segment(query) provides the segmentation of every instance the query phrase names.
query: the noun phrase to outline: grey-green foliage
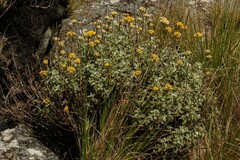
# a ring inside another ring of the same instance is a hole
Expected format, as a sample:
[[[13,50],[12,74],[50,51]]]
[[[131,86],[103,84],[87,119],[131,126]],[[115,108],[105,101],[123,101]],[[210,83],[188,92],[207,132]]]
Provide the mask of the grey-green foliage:
[[[136,124],[143,126],[146,130],[151,129],[147,136],[150,140],[152,137],[157,135],[157,143],[154,147],[155,151],[164,154],[169,154],[169,150],[177,152],[185,147],[188,147],[197,142],[203,135],[205,130],[203,112],[204,108],[204,104],[206,101],[206,93],[203,88],[201,63],[198,63],[191,65],[184,53],[177,53],[170,50],[166,50],[161,55],[161,59],[162,63],[156,69],[156,73],[153,69],[149,72],[154,72],[149,78],[148,81],[150,85],[149,87],[145,87],[141,90],[136,98],[136,109],[133,118],[137,121]],[[157,86],[161,86],[157,92],[149,91],[151,84],[155,84]],[[176,62],[179,58],[183,60],[184,64],[179,66]],[[171,83],[173,88],[169,89],[165,88],[165,84]]]

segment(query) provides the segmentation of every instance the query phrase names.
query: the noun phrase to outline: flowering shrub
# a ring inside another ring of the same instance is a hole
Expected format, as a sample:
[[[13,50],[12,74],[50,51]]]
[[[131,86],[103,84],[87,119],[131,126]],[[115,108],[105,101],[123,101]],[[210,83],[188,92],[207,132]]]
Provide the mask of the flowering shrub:
[[[106,127],[106,120],[114,106],[128,106],[122,108],[127,112],[121,115],[126,117],[127,121],[127,127],[121,129],[129,145],[124,147],[140,156],[144,153],[154,153],[158,156],[168,155],[174,151],[176,153],[198,141],[204,132],[204,117],[202,116],[204,103],[206,99],[206,95],[203,90],[201,64],[190,64],[189,59],[189,52],[180,52],[175,49],[188,28],[181,21],[173,24],[165,17],[161,17],[159,26],[154,25],[153,15],[147,14],[145,8],[141,7],[139,10],[139,17],[133,17],[128,14],[119,14],[114,11],[110,16],[106,16],[103,20],[98,20],[92,24],[92,30],[78,32],[73,30],[67,32],[65,38],[61,38],[55,37],[56,47],[49,62],[47,59],[43,60],[43,69],[39,72],[42,77],[42,86],[45,94],[36,101],[42,115],[46,115],[56,122],[60,121],[66,124],[71,125],[74,131],[79,133],[81,156],[85,156],[88,152],[83,149],[87,142],[83,135],[90,134],[98,134],[103,132]],[[77,28],[78,22],[74,19],[71,23]],[[91,128],[99,132],[90,132]],[[66,117],[55,116],[56,113]],[[114,126],[121,128],[119,123]],[[132,134],[125,134],[131,130]]]

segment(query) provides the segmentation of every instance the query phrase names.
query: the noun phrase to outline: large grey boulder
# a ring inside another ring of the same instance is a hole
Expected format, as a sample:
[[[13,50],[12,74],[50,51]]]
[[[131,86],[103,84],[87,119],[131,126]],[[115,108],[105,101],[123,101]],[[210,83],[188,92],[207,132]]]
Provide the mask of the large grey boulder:
[[[59,158],[52,152],[44,146],[40,144],[38,140],[34,138],[29,136],[31,134],[30,133],[24,125],[19,125],[16,127],[11,129],[7,129],[1,132],[0,133],[0,159],[3,160],[58,160]]]

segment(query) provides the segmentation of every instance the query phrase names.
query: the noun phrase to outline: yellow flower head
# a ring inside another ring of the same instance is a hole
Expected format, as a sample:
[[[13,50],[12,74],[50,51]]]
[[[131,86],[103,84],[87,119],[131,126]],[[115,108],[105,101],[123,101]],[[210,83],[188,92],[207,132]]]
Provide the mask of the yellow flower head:
[[[60,53],[61,55],[65,55],[67,53],[63,50],[61,50]]]
[[[139,48],[137,50],[136,48],[136,53],[141,54],[142,54],[143,51]]]
[[[42,76],[44,76],[48,74],[48,71],[46,70],[42,70],[38,73]]]
[[[150,14],[144,14],[143,16],[147,18],[151,17],[150,16]]]
[[[67,71],[70,73],[72,73],[76,71],[75,67],[69,66],[71,67],[67,67]]]
[[[97,39],[93,41],[95,42],[93,43],[99,44],[100,42],[101,41]]]
[[[44,59],[42,63],[46,65],[48,65],[48,60],[46,59]]]
[[[146,8],[145,7],[141,7],[140,6],[139,11],[144,12],[146,11]]]
[[[70,53],[68,57],[71,58],[75,58],[76,56],[76,54],[74,53]]]
[[[156,32],[153,30],[148,30],[148,32],[151,36],[152,35]]]
[[[194,37],[200,38],[203,37],[203,34],[199,32],[196,32],[194,35]]]
[[[43,103],[47,105],[50,104],[50,99],[48,98],[44,98],[42,101]]]
[[[142,75],[140,74],[142,73],[141,70],[136,70],[135,73],[136,76]]]
[[[63,47],[65,43],[65,41],[59,41],[58,44],[59,46]]]
[[[104,20],[110,20],[110,17],[108,16],[103,17],[106,19]]]
[[[152,90],[154,91],[158,91],[160,89],[156,86],[153,86]]]
[[[176,63],[179,65],[183,65],[183,61],[180,59],[178,59]]]
[[[128,15],[129,16],[124,16],[123,20],[127,22],[128,23],[130,23],[134,21],[134,18]]]
[[[160,17],[160,22],[164,24],[169,25],[170,24],[169,20],[165,17]]]
[[[71,31],[70,31],[66,33],[66,36],[75,36],[77,34],[75,32]]]
[[[165,84],[164,88],[168,90],[172,90],[173,88],[174,87],[170,84],[169,83]]]
[[[154,62],[156,62],[160,60],[159,56],[156,54],[151,54],[152,60]]]
[[[97,58],[98,56],[99,58],[100,54],[99,52],[95,52],[94,54]]]
[[[94,31],[89,31],[85,33],[84,36],[91,38],[92,37],[96,35],[96,32]]]
[[[103,22],[101,20],[97,20],[96,23],[97,24],[101,24]]]
[[[74,63],[79,64],[81,63],[81,59],[79,58],[78,58],[74,60]]]
[[[181,28],[182,27],[185,25],[181,22],[177,22],[176,25]]]
[[[68,112],[69,110],[69,109],[68,105],[66,105],[63,110],[65,111],[63,112]]]
[[[110,67],[110,64],[108,62],[103,65],[106,67]]]
[[[170,33],[171,31],[172,33],[172,28],[170,27],[166,27],[165,30]]]
[[[181,22],[178,22],[176,23],[177,27],[178,27],[185,30],[186,29],[188,28]]]
[[[118,13],[116,11],[112,11],[111,14],[114,18]]]
[[[103,29],[102,32],[103,34],[106,33],[106,30]]]
[[[180,38],[182,34],[180,32],[176,31],[176,33],[175,31],[173,35],[178,38]]]
[[[90,41],[89,43],[89,47],[90,46],[92,47],[96,45],[95,44],[93,41]]]

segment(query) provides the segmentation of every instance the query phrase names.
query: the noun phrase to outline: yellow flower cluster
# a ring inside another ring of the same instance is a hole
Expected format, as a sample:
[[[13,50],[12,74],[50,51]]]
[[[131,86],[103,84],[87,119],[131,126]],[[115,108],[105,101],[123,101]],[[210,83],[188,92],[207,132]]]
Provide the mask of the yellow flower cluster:
[[[46,70],[42,70],[38,73],[43,76],[44,76],[48,74],[48,71]]]
[[[146,12],[146,8],[145,7],[141,7],[140,6],[139,11],[144,12]]]
[[[68,112],[69,110],[69,109],[68,105],[66,105],[63,110],[65,111],[63,112]]]
[[[179,65],[183,65],[183,61],[180,59],[178,59],[176,63]]]
[[[102,32],[103,34],[106,33],[106,30],[103,29]]]
[[[89,47],[90,46],[92,47],[96,45],[95,44],[93,41],[90,41],[89,43]]]
[[[59,46],[63,47],[65,43],[65,41],[59,41],[58,44]]]
[[[127,22],[128,23],[130,23],[134,21],[135,19],[132,17],[128,15],[124,16],[123,20]]]
[[[114,18],[118,13],[116,11],[112,11],[111,14]]]
[[[153,86],[152,90],[154,91],[158,91],[159,89],[159,87],[155,86]]]
[[[71,58],[75,58],[76,56],[76,54],[74,53],[70,53],[68,57]]]
[[[136,70],[135,73],[136,76],[142,75],[140,74],[142,73],[141,70]]]
[[[178,22],[176,23],[177,27],[178,27],[185,30],[187,29],[187,26],[184,25],[183,22]]]
[[[89,31],[85,33],[84,36],[91,38],[92,37],[96,35],[96,32],[94,31]]]
[[[69,66],[68,68],[67,66],[67,71],[70,73],[72,73],[76,71],[75,67]]]
[[[156,32],[153,30],[148,30],[148,32],[151,36],[152,35]]]
[[[203,37],[203,34],[199,32],[196,32],[194,35],[194,37],[200,38]]]
[[[94,54],[97,58],[98,56],[99,58],[100,54],[99,52],[95,52]]]
[[[170,27],[166,27],[165,30],[170,33],[171,31],[172,33],[172,28]]]
[[[160,60],[159,56],[156,54],[151,54],[152,60],[154,62],[156,62]]]
[[[44,59],[42,63],[46,65],[48,65],[48,60],[46,59]]]
[[[170,90],[174,89],[172,88],[174,87],[170,84],[169,83],[165,84],[164,88]]]
[[[169,25],[170,24],[169,20],[165,17],[160,17],[160,22],[164,24]]]
[[[81,63],[81,59],[79,58],[78,58],[74,60],[74,63],[79,64]]]
[[[95,41],[94,39],[94,43],[98,44],[101,43],[100,40],[96,39]]]
[[[176,31],[176,33],[175,31],[173,35],[178,38],[180,38],[182,34],[180,32]]]
[[[106,67],[110,67],[110,64],[108,62],[103,65]]]
[[[139,48],[137,50],[136,48],[136,53],[141,54],[142,54],[143,51]]]
[[[144,14],[143,16],[147,18],[151,17],[151,15],[149,14]]]
[[[65,55],[67,53],[63,50],[61,50],[60,53],[61,55]]]
[[[66,36],[75,36],[77,34],[73,31],[70,31],[66,33]]]
[[[103,17],[107,20],[109,20],[111,18],[108,16]]]

